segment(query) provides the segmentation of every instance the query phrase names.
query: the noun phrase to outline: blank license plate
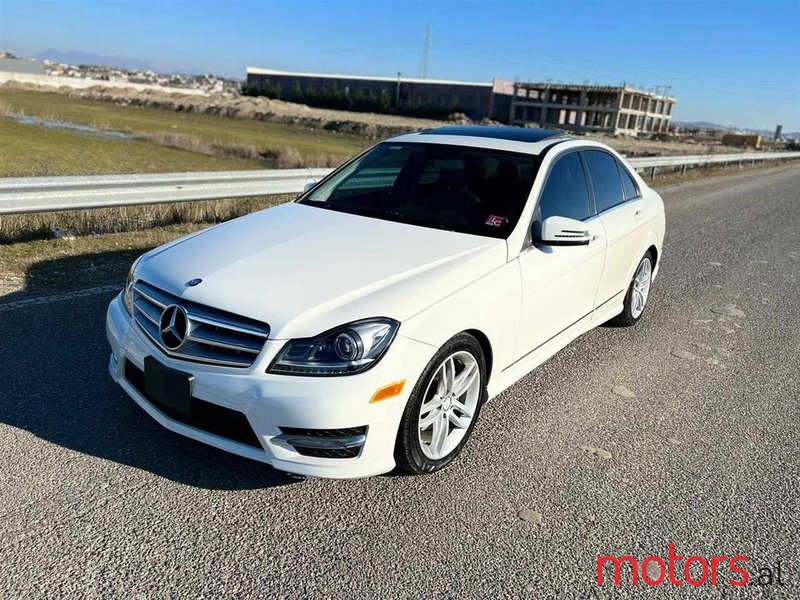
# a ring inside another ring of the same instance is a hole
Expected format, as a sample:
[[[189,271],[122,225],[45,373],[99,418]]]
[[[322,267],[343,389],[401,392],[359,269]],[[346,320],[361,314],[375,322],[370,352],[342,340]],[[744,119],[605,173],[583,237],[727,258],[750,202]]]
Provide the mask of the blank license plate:
[[[167,367],[151,356],[144,358],[144,386],[146,394],[152,401],[161,406],[171,408],[187,415],[191,412],[191,399],[193,375]]]

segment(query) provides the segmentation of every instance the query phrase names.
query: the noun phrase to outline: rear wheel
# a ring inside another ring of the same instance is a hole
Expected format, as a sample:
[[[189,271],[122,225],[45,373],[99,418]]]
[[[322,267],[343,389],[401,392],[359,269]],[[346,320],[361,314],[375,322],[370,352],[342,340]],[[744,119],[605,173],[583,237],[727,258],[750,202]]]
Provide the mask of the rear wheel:
[[[486,364],[480,344],[469,334],[459,334],[448,342],[430,361],[411,394],[400,425],[395,452],[396,463],[400,469],[413,474],[432,473],[451,463],[466,443],[473,429],[482,405],[486,398]]]
[[[648,252],[641,260],[636,270],[626,295],[624,305],[624,310],[609,322],[613,325],[620,326],[632,326],[639,320],[645,310],[651,286],[652,276],[652,255]]]

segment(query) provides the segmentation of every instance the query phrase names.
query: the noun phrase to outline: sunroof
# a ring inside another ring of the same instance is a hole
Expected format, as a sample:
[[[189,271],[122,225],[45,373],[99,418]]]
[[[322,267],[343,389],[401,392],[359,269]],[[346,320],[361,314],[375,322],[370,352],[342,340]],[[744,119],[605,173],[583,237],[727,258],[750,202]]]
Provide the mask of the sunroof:
[[[464,136],[490,138],[524,142],[538,142],[550,138],[558,137],[564,135],[561,131],[548,129],[496,126],[464,125],[452,125],[423,131],[421,135],[441,135]]]

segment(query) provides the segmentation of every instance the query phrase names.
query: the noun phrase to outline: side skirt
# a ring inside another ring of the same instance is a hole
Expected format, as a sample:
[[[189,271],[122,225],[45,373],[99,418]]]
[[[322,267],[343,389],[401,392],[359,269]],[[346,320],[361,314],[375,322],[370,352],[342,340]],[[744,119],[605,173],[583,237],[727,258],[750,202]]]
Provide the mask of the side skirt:
[[[626,290],[622,290],[597,308],[557,335],[495,375],[488,386],[488,399],[490,400],[504,391],[543,363],[580,336],[621,313],[624,308],[624,294]]]
[[[488,385],[488,398],[491,399],[497,396],[507,389],[581,335],[594,328],[598,324],[591,319],[591,313],[567,329],[494,376]]]

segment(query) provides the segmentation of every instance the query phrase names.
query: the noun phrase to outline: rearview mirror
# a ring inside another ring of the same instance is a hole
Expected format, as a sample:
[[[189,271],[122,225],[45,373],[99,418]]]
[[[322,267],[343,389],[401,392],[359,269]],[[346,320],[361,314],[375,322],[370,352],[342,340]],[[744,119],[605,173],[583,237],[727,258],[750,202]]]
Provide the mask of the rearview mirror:
[[[541,243],[548,245],[559,245],[563,246],[574,245],[588,245],[591,238],[590,233],[585,223],[581,221],[561,216],[552,216],[545,219],[541,227]]]
[[[317,184],[319,182],[315,181],[307,181],[304,186],[303,193],[305,193],[309,191],[314,188]]]

